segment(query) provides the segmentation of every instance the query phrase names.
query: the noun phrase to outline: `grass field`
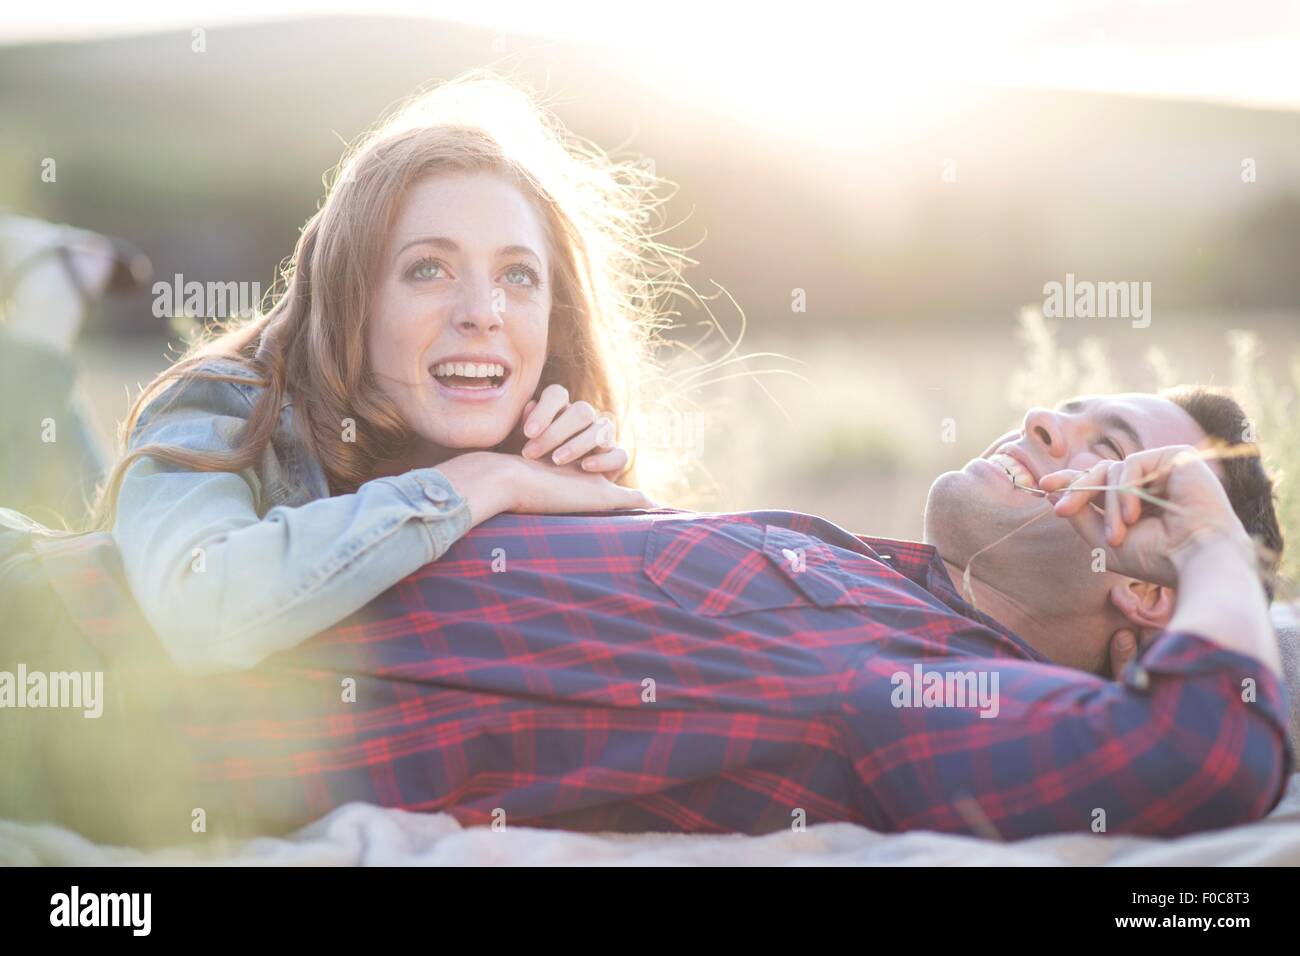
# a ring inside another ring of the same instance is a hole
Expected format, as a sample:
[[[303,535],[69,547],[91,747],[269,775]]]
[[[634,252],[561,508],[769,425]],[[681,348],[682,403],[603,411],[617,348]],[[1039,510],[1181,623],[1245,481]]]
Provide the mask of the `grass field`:
[[[1012,316],[998,336],[962,334],[960,328],[902,328],[847,337],[804,334],[807,330],[745,338],[740,352],[780,354],[743,363],[752,374],[736,375],[737,365],[703,377],[684,399],[694,405],[670,427],[649,433],[644,472],[649,489],[665,504],[713,510],[780,508],[820,514],[856,532],[917,538],[929,482],[942,471],[957,468],[1022,418],[1025,409],[1087,391],[1148,390],[1183,381],[1235,386],[1254,419],[1270,465],[1282,473],[1279,505],[1292,545],[1286,568],[1293,581],[1300,570],[1300,478],[1300,404],[1300,319],[1285,314],[1247,317],[1166,316],[1146,330],[1058,328]],[[125,412],[128,394],[164,366],[166,346],[159,339],[90,342],[81,357],[89,402],[105,437]],[[669,475],[655,473],[656,443],[688,464]]]

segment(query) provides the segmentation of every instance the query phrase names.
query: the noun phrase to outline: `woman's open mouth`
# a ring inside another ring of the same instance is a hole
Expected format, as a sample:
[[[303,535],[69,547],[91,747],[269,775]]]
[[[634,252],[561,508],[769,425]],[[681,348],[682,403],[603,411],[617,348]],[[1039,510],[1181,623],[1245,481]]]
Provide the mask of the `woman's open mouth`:
[[[445,362],[434,365],[431,371],[438,382],[450,388],[481,390],[495,388],[503,384],[508,374],[508,368],[498,363]]]
[[[510,368],[500,362],[446,361],[436,363],[430,367],[430,372],[441,394],[454,400],[463,401],[489,401],[505,393],[504,385],[510,375]]]

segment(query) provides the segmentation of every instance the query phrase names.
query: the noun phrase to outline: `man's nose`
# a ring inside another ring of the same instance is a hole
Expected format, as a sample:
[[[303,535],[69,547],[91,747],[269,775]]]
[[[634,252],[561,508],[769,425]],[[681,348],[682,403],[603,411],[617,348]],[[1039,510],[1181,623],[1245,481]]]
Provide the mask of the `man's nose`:
[[[1058,413],[1042,408],[1031,408],[1024,419],[1024,431],[1031,441],[1039,444],[1052,458],[1063,459],[1067,456],[1067,444],[1064,432],[1064,425]]]
[[[504,297],[504,290],[489,283],[485,285],[475,284],[468,289],[462,303],[456,322],[457,329],[467,333],[486,333],[495,331],[503,325]]]

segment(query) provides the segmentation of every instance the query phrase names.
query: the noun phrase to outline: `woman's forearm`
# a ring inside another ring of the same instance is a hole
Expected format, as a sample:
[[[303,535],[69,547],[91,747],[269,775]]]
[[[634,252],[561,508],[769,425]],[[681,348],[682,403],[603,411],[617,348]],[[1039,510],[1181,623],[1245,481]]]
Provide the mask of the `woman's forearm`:
[[[274,652],[287,649],[341,621],[402,578],[439,557],[469,529],[470,514],[465,502],[434,468],[369,482],[355,492],[256,514],[252,489],[239,474],[168,471],[149,459],[136,463],[123,484],[114,533],[135,598],[174,661],[185,671],[211,673],[252,667]]]

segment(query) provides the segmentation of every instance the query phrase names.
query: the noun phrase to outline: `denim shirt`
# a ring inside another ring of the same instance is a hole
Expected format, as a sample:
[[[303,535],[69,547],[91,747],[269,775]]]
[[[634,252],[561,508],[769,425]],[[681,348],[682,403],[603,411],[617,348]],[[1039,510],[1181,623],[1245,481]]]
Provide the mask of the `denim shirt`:
[[[440,471],[428,467],[366,482],[355,493],[330,496],[326,475],[295,429],[292,399],[285,400],[274,435],[255,466],[240,472],[201,472],[145,457],[132,464],[122,481],[112,533],[122,557],[126,577],[140,607],[176,664],[190,673],[209,673],[247,668],[339,622],[404,577],[438,558],[470,528],[469,505]],[[231,451],[261,391],[256,373],[227,359],[205,362],[203,370],[245,379],[248,383],[190,380],[175,384],[153,400],[140,417],[129,441],[130,449],[156,442],[201,451]]]

